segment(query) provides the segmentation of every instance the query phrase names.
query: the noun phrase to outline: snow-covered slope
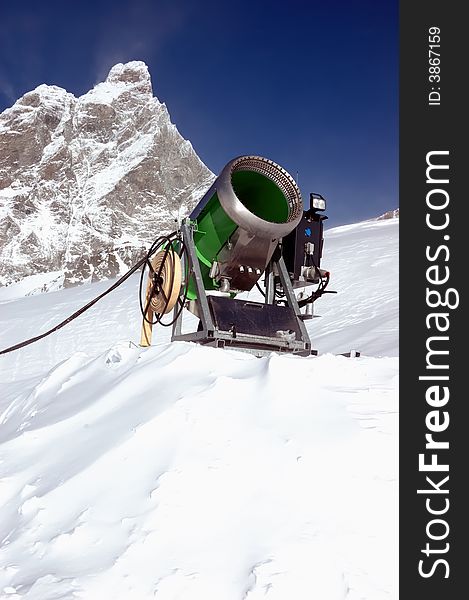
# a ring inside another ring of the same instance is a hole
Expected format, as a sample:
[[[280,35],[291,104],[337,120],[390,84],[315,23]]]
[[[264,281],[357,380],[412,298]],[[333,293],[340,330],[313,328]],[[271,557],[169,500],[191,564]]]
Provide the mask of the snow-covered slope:
[[[397,598],[397,357],[397,293],[397,221],[379,221],[338,228],[327,233],[324,266],[333,272],[331,287],[340,291],[317,302],[318,317],[308,324],[315,348],[339,353],[356,347],[369,356],[351,360],[331,354],[308,358],[274,355],[260,359],[238,352],[204,348],[185,343],[167,344],[167,330],[156,330],[156,347],[144,350],[128,342],[138,340],[137,278],[133,278],[64,329],[34,345],[0,359],[0,458],[0,598],[51,600],[61,598],[190,600],[371,599]],[[46,329],[89,300],[109,284],[99,283],[52,293],[13,299],[0,303],[0,344],[1,348]]]
[[[362,223],[338,227],[327,232],[325,238],[325,248],[321,266],[331,271],[330,289],[338,293],[324,296],[315,304],[315,311],[321,317],[314,320],[308,327],[314,346],[323,352],[329,351],[335,352],[348,343],[354,348],[372,356],[398,356],[398,317],[399,313],[398,298],[399,293],[398,264],[399,225],[398,218],[380,221],[366,221]]]
[[[134,262],[144,246],[152,240],[158,231],[173,231],[175,218],[186,214],[215,177],[198,157],[189,141],[184,140],[171,120],[166,106],[154,97],[148,68],[143,62],[135,61],[113,66],[106,80],[78,99],[58,86],[42,85],[25,95],[0,115],[0,286],[39,273],[58,271],[54,285],[113,277]]]

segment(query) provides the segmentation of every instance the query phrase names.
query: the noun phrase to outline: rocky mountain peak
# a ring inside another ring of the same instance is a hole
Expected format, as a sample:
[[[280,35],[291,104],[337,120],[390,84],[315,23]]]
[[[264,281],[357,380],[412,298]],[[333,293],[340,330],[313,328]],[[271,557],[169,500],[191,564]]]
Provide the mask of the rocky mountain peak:
[[[147,93],[152,94],[152,86],[150,74],[147,65],[141,61],[132,61],[124,64],[118,63],[112,67],[104,83],[115,84],[121,83],[128,86],[136,87],[142,93]]]
[[[26,94],[0,115],[0,285],[5,285],[36,273],[56,271],[66,285],[114,276],[127,269],[158,234],[174,229],[174,220],[188,212],[215,177],[198,157],[191,144],[180,135],[165,106],[154,96],[148,67],[141,60],[113,66],[106,80],[79,98],[57,86],[43,85]]]

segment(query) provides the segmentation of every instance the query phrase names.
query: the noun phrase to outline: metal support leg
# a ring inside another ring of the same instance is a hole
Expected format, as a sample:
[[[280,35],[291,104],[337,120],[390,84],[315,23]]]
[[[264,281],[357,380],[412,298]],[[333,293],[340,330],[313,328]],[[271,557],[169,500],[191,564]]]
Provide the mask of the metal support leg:
[[[265,274],[265,304],[273,304],[274,302],[275,291],[274,280],[273,265],[271,260],[266,267]]]
[[[276,262],[278,269],[280,280],[289,305],[293,310],[297,318],[299,327],[304,341],[310,349],[311,345],[311,342],[304,323],[301,317],[301,311],[298,304],[285,264],[283,257],[280,257],[279,261]]]
[[[186,223],[184,223],[181,228],[184,242],[186,246],[189,255],[188,276],[192,273],[196,287],[197,293],[197,302],[199,310],[199,316],[202,323],[203,332],[210,336],[213,335],[214,326],[205,290],[203,285],[203,281],[199,263],[196,253],[195,245],[193,240],[192,227]]]
[[[176,316],[181,307],[182,306],[177,301],[173,311],[173,317],[174,321],[171,333],[171,340],[174,340],[174,338],[182,333],[182,323],[184,311],[183,308],[179,314],[179,316],[176,320]],[[184,253],[182,256],[182,268],[183,278],[187,286],[190,266],[187,261]],[[179,296],[179,300],[183,301],[182,300],[181,296]]]

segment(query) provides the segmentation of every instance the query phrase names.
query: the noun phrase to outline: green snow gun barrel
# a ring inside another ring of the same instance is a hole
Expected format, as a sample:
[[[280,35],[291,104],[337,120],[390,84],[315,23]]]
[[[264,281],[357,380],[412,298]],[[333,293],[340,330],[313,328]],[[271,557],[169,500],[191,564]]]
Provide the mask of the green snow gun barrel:
[[[205,289],[233,293],[251,290],[261,276],[270,260],[280,238],[289,234],[299,223],[303,214],[303,204],[300,191],[295,181],[284,169],[274,162],[259,156],[240,156],[230,161],[192,212],[189,218],[193,228],[193,239]],[[189,285],[187,296],[191,301],[198,295],[193,281]]]

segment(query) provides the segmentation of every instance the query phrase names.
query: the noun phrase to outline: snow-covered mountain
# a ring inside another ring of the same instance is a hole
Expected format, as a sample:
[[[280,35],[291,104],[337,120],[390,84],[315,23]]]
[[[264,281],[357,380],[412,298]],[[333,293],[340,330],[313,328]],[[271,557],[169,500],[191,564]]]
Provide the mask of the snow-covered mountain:
[[[68,284],[114,276],[135,262],[143,247],[163,231],[172,231],[178,215],[184,216],[215,177],[198,157],[189,141],[184,140],[171,120],[165,105],[154,98],[149,72],[144,62],[135,61],[113,66],[106,80],[79,98],[56,86],[42,85],[25,95],[0,115],[0,286],[38,273],[55,272],[58,282]]]
[[[1,600],[77,600],[221,600],[363,600],[394,600],[397,596],[398,218],[340,227],[326,232],[323,266],[332,272],[330,288],[338,291],[317,301],[317,318],[307,323],[311,339],[321,356],[305,358],[274,354],[261,359],[239,352],[168,342],[168,329],[155,329],[153,348],[139,349],[138,275],[133,277],[64,329],[20,351],[0,357],[0,594]],[[46,330],[110,286],[107,281],[26,297],[27,286],[39,283],[25,281],[0,291],[0,349]],[[351,360],[332,354],[358,349],[365,355]]]

